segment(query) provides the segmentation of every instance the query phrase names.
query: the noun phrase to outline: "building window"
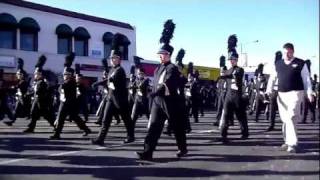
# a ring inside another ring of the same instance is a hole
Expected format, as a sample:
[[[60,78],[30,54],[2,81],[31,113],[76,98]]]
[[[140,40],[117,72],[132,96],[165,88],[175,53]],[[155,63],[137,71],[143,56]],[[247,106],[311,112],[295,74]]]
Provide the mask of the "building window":
[[[5,13],[1,13],[0,16],[0,48],[12,49],[16,49],[16,38],[18,23],[14,16],[10,15],[12,14]]]
[[[105,58],[109,58],[111,53],[111,44],[106,44],[105,42],[104,47],[104,56]]]
[[[124,60],[128,60],[128,47],[131,43],[125,35],[122,35],[121,42],[120,50],[122,55],[121,59]]]
[[[72,50],[72,39],[73,38],[69,37],[58,36],[58,54],[67,54],[71,52]]]
[[[122,55],[121,59],[124,60],[128,60],[128,45],[122,45],[118,48],[120,48],[121,55]]]
[[[75,48],[75,52],[76,56],[88,56],[88,40],[78,39],[75,38],[74,43]]]
[[[58,54],[67,54],[71,52],[72,52],[72,38],[73,32],[70,26],[69,26],[65,24],[61,24],[56,27],[57,40],[57,48]]]
[[[16,29],[4,29],[0,28],[0,48],[15,49],[16,49]]]
[[[103,34],[102,40],[104,43],[104,56],[105,58],[109,58],[111,51],[111,47],[113,36],[113,34],[111,32],[107,32]]]
[[[32,51],[37,51],[38,49],[38,32],[40,31],[40,27],[36,21],[32,18],[28,17],[24,18],[22,18],[19,23],[20,33],[20,48],[21,50]]]
[[[38,38],[37,33],[28,31],[25,31],[21,30],[20,33],[20,48],[21,50],[32,51],[36,51],[38,50],[38,46],[37,41],[38,43]]]
[[[77,27],[79,28],[76,28],[73,34],[74,36],[74,46],[75,54],[78,56],[88,56],[88,40],[90,39],[90,35],[86,29],[82,27]]]

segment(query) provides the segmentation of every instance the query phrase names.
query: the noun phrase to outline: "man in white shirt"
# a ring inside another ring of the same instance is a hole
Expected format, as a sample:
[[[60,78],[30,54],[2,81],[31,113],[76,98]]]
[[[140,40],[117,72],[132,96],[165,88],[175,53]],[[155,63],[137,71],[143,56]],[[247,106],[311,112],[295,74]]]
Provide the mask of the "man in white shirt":
[[[283,123],[282,128],[285,143],[280,148],[291,153],[295,153],[297,149],[298,141],[295,123],[301,120],[301,114],[300,109],[301,103],[303,99],[305,91],[307,92],[307,95],[310,102],[313,102],[314,98],[313,99],[310,78],[310,74],[306,65],[304,61],[298,58],[294,57],[294,46],[290,43],[286,43],[283,47],[283,53],[284,59],[275,62],[275,71],[270,77],[268,86],[267,90],[267,94],[271,94],[272,90],[272,85],[276,76],[278,79],[278,90],[279,92],[277,102],[278,100],[278,104],[280,117]]]

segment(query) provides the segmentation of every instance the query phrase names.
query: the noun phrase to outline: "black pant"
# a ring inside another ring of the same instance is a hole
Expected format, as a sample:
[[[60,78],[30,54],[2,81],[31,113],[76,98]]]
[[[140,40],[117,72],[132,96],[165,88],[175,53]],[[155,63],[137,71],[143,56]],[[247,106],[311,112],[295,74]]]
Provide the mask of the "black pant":
[[[255,102],[255,121],[258,121],[259,117],[260,114],[262,109],[263,109],[264,104],[263,103],[263,97],[260,93],[259,91],[256,95]]]
[[[29,124],[28,123],[28,127],[30,130],[34,130],[36,126],[37,121],[39,120],[42,115],[48,122],[51,126],[53,126],[55,119],[55,115],[53,109],[49,108],[48,109],[48,105],[40,105],[39,102],[35,101],[34,101],[32,105],[31,112],[31,120]]]
[[[197,100],[193,99],[190,97],[188,97],[186,101],[188,102],[186,104],[187,112],[190,113],[190,108],[194,119],[194,122],[199,122],[198,117],[199,108],[199,104]]]
[[[129,114],[128,107],[127,105],[127,109],[125,106],[121,107],[121,109],[118,109],[110,99],[108,102],[107,100],[106,106],[104,110],[104,114],[103,119],[102,126],[97,139],[100,141],[104,141],[105,138],[107,134],[112,121],[112,117],[117,114],[119,113],[124,123],[125,127],[127,131],[127,137],[130,138],[134,138],[134,132],[133,123],[131,118]]]
[[[148,154],[152,154],[155,149],[159,139],[164,126],[165,120],[169,120],[170,128],[172,128],[173,132],[175,136],[177,145],[179,150],[183,151],[187,149],[186,140],[186,136],[185,131],[183,127],[183,120],[179,118],[178,114],[184,112],[178,112],[170,114],[171,118],[169,119],[166,113],[161,105],[155,102],[153,102],[151,110],[151,122],[144,144],[144,152]]]
[[[205,100],[203,99],[201,100],[200,100],[199,104],[199,108],[198,106],[201,116],[204,116],[204,112]]]
[[[7,96],[5,96],[1,98],[0,101],[0,120],[2,120],[3,119],[6,114],[10,120],[14,121],[15,119],[15,118],[11,110],[8,105],[8,103]]]
[[[312,102],[310,102],[308,98],[305,98],[304,107],[304,112],[303,112],[304,114],[302,122],[306,122],[307,117],[308,115],[308,111],[312,112],[311,113],[311,121],[314,122],[315,122],[316,115],[315,114],[316,106],[316,102],[315,100]],[[315,99],[315,97],[313,98]]]
[[[221,92],[219,95],[218,100],[217,110],[216,119],[216,123],[219,124],[221,117],[223,109],[224,102],[225,96],[225,92]]]
[[[80,97],[77,99],[78,103],[77,105],[79,106],[78,109],[79,107],[79,112],[82,113],[85,119],[85,121],[88,121],[89,111],[88,107],[88,103],[86,99],[85,98],[87,97]]]
[[[102,124],[102,121],[104,116],[104,112],[106,105],[108,101],[107,97],[106,95],[100,103],[99,107],[97,111],[96,116],[98,116],[97,122],[98,124]],[[117,113],[115,114],[114,115],[115,120],[116,118],[117,123],[120,123],[120,118],[118,113]]]
[[[18,101],[16,103],[15,112],[14,116],[16,117],[14,118],[25,118],[25,117],[29,118],[30,116],[31,103],[31,99],[29,98],[25,98],[23,99],[18,99]]]
[[[278,95],[278,91],[273,91],[271,95],[270,96],[269,112],[270,114],[269,119],[270,117],[269,121],[270,119],[270,127],[273,128],[275,123],[276,112],[278,109],[277,99]]]
[[[249,98],[249,107],[250,107],[249,111],[252,112],[255,110],[255,106],[256,92],[253,90]]]
[[[188,109],[186,104],[186,100],[184,96],[179,96],[179,105],[177,111],[179,112],[183,112],[178,114],[179,116],[179,120],[181,117],[183,125],[183,126],[187,133],[188,131],[190,132],[192,128],[191,127],[189,115],[190,110]],[[197,110],[196,117],[198,117],[198,112]]]
[[[68,104],[70,103],[61,102],[59,108],[57,119],[57,124],[55,130],[55,135],[60,135],[64,126],[64,123],[67,116],[69,115],[71,120],[73,120],[79,128],[80,129],[84,131],[89,131],[89,129],[79,115],[77,109],[75,109],[75,104],[72,103]]]
[[[232,91],[232,90],[229,92],[227,92],[224,105],[224,116],[223,120],[225,121],[223,124],[221,128],[221,134],[223,138],[227,138],[228,133],[228,129],[230,121],[233,117],[233,113],[235,113],[239,122],[242,135],[244,136],[248,136],[249,134],[248,129],[247,116],[246,114],[244,102],[243,102],[241,93],[238,93],[238,91]]]
[[[133,106],[132,111],[131,117],[133,122],[133,126],[135,127],[136,122],[139,116],[143,115],[144,113],[146,116],[148,120],[149,118],[149,109],[148,105],[149,106],[147,98],[140,100],[135,100],[135,102]]]

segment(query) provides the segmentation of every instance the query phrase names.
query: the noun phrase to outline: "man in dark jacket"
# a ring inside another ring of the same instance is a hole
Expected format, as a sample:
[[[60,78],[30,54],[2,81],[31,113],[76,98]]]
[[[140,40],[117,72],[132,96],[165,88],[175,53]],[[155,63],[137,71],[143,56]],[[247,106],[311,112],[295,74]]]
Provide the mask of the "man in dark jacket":
[[[23,68],[24,62],[20,57],[18,60],[18,70],[16,74],[17,79],[18,81],[17,85],[16,85],[13,87],[16,93],[16,103],[14,116],[15,116],[14,120],[4,122],[9,126],[10,126],[15,122],[16,118],[23,118],[27,117],[28,118],[30,117],[31,99],[29,95],[28,94],[29,83],[28,76],[26,72]]]
[[[10,119],[9,124],[5,122],[7,125],[11,125],[10,121],[11,122],[15,121],[15,119],[14,115],[11,110],[8,103],[8,96],[10,89],[8,88],[6,83],[3,78],[3,69],[0,69],[0,121],[3,120],[5,115],[7,115],[9,119]]]
[[[129,106],[128,99],[128,90],[126,86],[126,75],[125,71],[121,66],[121,53],[119,48],[120,38],[124,35],[116,34],[113,39],[112,46],[111,57],[110,55],[112,67],[109,73],[108,80],[108,100],[104,112],[103,123],[99,133],[98,137],[92,140],[92,144],[102,145],[104,144],[104,140],[111,124],[112,118],[116,113],[120,114],[124,122],[127,132],[127,137],[124,141],[124,143],[129,143],[135,141],[134,134],[133,123],[128,110]]]
[[[152,160],[153,152],[155,151],[157,143],[163,129],[165,121],[167,119],[170,126],[174,133],[179,151],[178,150],[177,157],[181,157],[187,154],[186,134],[184,126],[184,121],[179,114],[185,112],[177,112],[176,108],[179,104],[178,88],[179,86],[179,71],[176,65],[171,63],[171,55],[173,51],[173,47],[169,45],[170,40],[175,26],[170,19],[165,23],[164,28],[163,35],[160,42],[165,44],[160,48],[158,54],[160,55],[161,65],[155,70],[153,86],[153,92],[149,95],[153,98],[152,103],[151,112],[150,125],[144,144],[144,150],[141,152],[136,152],[139,159],[144,160]]]
[[[237,41],[236,35],[231,35],[228,40],[228,44],[229,56],[228,58],[232,67],[226,71],[225,75],[220,77],[227,80],[227,91],[224,104],[224,114],[222,118],[221,129],[222,142],[227,144],[228,140],[227,137],[230,120],[233,119],[233,114],[235,113],[239,122],[242,135],[241,138],[245,139],[249,137],[247,118],[246,111],[246,107],[244,102],[242,98],[242,89],[244,72],[243,68],[242,68],[237,65],[238,59],[238,54],[235,49]]]
[[[144,70],[144,69],[140,67],[137,71],[137,78],[135,83],[137,88],[136,91],[135,99],[132,111],[131,118],[132,118],[134,127],[139,116],[140,116],[143,114],[144,114],[148,117],[146,118],[149,119],[149,104],[147,94],[148,94],[149,82],[150,81],[149,79],[145,77]]]
[[[79,128],[84,131],[84,132],[83,136],[87,136],[91,131],[86,125],[79,115],[79,107],[77,104],[77,85],[74,76],[74,71],[71,67],[72,63],[74,59],[74,53],[72,53],[66,57],[65,69],[64,70],[63,77],[64,81],[61,85],[59,89],[60,93],[60,104],[58,113],[57,118],[55,122],[55,128],[56,126],[54,133],[50,138],[51,139],[60,139],[60,135],[62,131],[66,117],[69,116],[70,119],[74,121]]]
[[[48,98],[49,98],[48,89],[48,84],[44,76],[43,75],[43,70],[42,68],[46,61],[46,57],[42,55],[39,59],[38,62],[35,67],[36,67],[34,74],[33,90],[33,101],[31,109],[31,121],[28,126],[28,128],[23,132],[26,133],[33,133],[36,126],[36,123],[40,118],[42,116],[48,121],[51,126],[53,126],[55,118],[54,110],[50,108]]]
[[[187,107],[187,112],[190,112],[190,108],[193,116],[194,120],[195,123],[199,122],[198,117],[199,105],[200,97],[199,90],[199,86],[198,82],[191,73],[188,76],[188,81],[185,86],[186,103]]]
[[[75,67],[76,72],[76,76],[77,90],[77,102],[79,113],[82,113],[85,119],[85,122],[89,121],[88,120],[89,115],[88,102],[88,89],[85,85],[83,81],[83,76],[80,72],[80,65],[78,64],[77,63]]]

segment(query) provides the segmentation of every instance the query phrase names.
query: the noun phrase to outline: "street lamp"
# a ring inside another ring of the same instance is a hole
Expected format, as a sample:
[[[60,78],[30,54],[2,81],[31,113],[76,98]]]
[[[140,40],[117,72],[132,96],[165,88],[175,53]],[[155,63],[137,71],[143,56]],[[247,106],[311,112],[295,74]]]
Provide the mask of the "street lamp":
[[[243,46],[249,44],[253,43],[257,43],[260,41],[258,40],[253,40],[255,41],[251,41],[244,43],[240,43],[240,50],[242,59],[244,59],[244,67],[248,66],[248,64],[247,53],[243,53]]]

